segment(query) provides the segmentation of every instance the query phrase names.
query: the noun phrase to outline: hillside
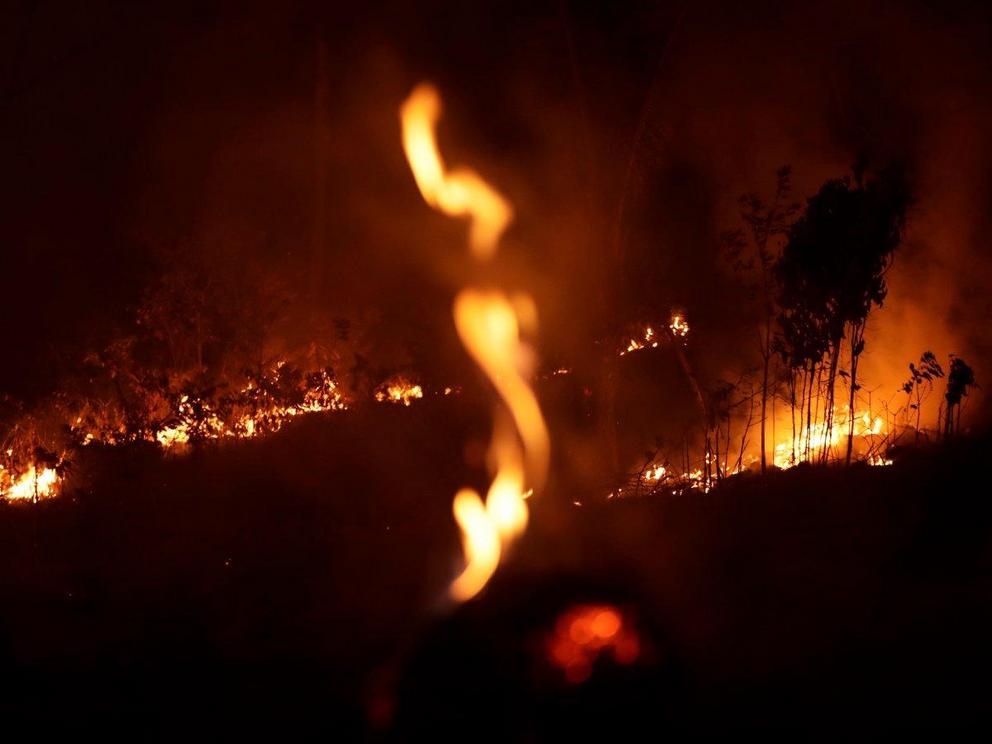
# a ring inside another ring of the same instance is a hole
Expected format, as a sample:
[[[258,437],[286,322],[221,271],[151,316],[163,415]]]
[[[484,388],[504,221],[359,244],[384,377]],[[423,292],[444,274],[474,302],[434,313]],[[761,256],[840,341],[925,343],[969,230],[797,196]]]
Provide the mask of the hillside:
[[[731,727],[844,727],[870,710],[869,726],[958,725],[984,720],[992,613],[992,504],[970,483],[987,441],[964,441],[953,449],[904,454],[891,468],[805,469],[732,480],[710,494],[602,503],[595,495],[549,492],[537,503],[531,529],[487,591],[458,610],[444,600],[445,587],[458,570],[458,535],[449,513],[450,495],[468,475],[457,458],[464,429],[478,426],[442,405],[311,417],[271,437],[166,458],[153,448],[92,450],[78,466],[68,496],[47,503],[0,507],[0,656],[4,670],[0,707],[6,720],[30,725],[38,734],[91,730],[116,737],[258,735],[410,733],[493,715],[492,732],[512,739],[618,722],[705,733]],[[541,641],[564,608],[583,602],[612,603],[636,621],[644,652],[632,666],[598,664],[583,684],[567,684],[543,656]]]

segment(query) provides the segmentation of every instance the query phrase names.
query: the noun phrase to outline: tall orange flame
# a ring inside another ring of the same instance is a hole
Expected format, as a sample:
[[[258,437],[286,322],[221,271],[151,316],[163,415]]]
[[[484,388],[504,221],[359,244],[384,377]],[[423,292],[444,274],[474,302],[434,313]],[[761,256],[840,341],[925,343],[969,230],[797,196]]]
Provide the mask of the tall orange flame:
[[[453,312],[456,328],[463,345],[496,389],[513,425],[502,425],[503,416],[497,414],[490,454],[495,473],[484,503],[477,491],[462,488],[455,496],[452,509],[462,534],[466,568],[450,587],[451,597],[464,602],[477,594],[493,576],[505,547],[525,530],[529,515],[525,499],[525,483],[540,491],[546,479],[550,448],[548,431],[535,394],[527,381],[527,362],[533,355],[520,337],[520,326],[530,329],[535,325],[536,311],[532,298],[522,294],[511,299],[498,290],[466,288],[456,296]],[[469,243],[473,256],[482,261],[495,255],[501,236],[513,217],[510,203],[473,171],[464,168],[448,171],[437,147],[436,128],[441,111],[440,95],[432,85],[417,85],[400,110],[405,154],[422,195],[428,204],[452,217],[468,216],[471,221]]]
[[[448,172],[438,149],[435,132],[441,109],[440,96],[434,87],[425,83],[416,87],[401,108],[401,115],[404,149],[418,186],[426,202],[433,207],[453,217],[469,216],[471,220],[470,245],[473,255],[480,259],[488,259],[495,254],[501,235],[512,219],[513,213],[510,203],[472,170],[463,167]]]

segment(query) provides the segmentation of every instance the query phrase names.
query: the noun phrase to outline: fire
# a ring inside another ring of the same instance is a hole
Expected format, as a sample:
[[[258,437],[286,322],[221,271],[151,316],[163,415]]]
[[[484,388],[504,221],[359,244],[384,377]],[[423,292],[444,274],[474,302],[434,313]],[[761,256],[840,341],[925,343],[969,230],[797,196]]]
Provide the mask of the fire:
[[[434,87],[425,83],[416,87],[401,108],[401,117],[404,149],[419,190],[428,204],[450,216],[456,217],[469,216],[471,221],[470,246],[473,253],[478,259],[488,259],[495,253],[500,237],[512,219],[514,213],[509,203],[474,171],[464,168],[448,171],[438,149],[435,132],[442,110],[440,96]]]
[[[848,435],[850,409],[846,405],[837,414],[836,419],[830,428],[824,421],[814,422],[807,437],[804,433],[794,444],[790,438],[775,444],[773,462],[779,468],[786,469],[800,463],[814,459],[825,449],[831,452],[845,443]],[[870,411],[864,410],[854,414],[854,436],[868,444],[869,453],[864,460],[874,466],[892,465],[892,460],[870,450],[878,438],[885,438],[888,433],[888,425],[884,418],[872,415]]]
[[[649,348],[659,348],[660,338],[652,325],[646,325],[637,337],[630,337],[624,348],[620,350],[619,357],[633,352]],[[672,338],[683,341],[687,338],[690,329],[683,313],[673,313],[667,328]]]
[[[661,465],[657,465],[647,469],[644,474],[644,479],[648,481],[659,481],[664,477],[667,471],[665,467]]]
[[[476,595],[494,574],[505,547],[525,529],[529,515],[525,500],[534,489],[540,490],[546,477],[549,455],[549,435],[537,399],[526,378],[533,371],[527,367],[533,353],[520,337],[521,326],[530,331],[536,324],[536,308],[530,296],[516,294],[512,299],[496,289],[465,288],[456,297],[453,310],[456,329],[462,343],[497,391],[505,411],[498,411],[489,455],[495,474],[484,502],[478,492],[464,488],[456,494],[453,505],[455,519],[462,533],[466,566],[449,590],[455,601],[465,601]],[[468,216],[471,221],[469,241],[472,254],[480,261],[494,256],[501,237],[513,216],[509,202],[473,171],[466,169],[446,170],[437,145],[435,130],[441,111],[440,96],[434,87],[423,83],[414,89],[400,109],[404,150],[422,196],[428,204],[452,217]],[[525,492],[525,481],[532,487]]]
[[[539,405],[532,389],[525,379],[520,369],[525,361],[525,346],[520,342],[518,317],[509,301],[500,293],[467,289],[456,296],[454,312],[456,328],[465,347],[490,380],[508,408],[523,442],[537,489],[543,485],[549,453],[549,437]]]
[[[334,380],[324,370],[310,375],[310,384],[304,393],[302,401],[296,404],[286,405],[273,402],[253,381],[239,391],[235,398],[251,401],[248,412],[226,418],[219,416],[206,401],[194,399],[187,395],[181,396],[176,407],[176,421],[149,433],[145,438],[156,442],[165,449],[177,449],[189,444],[194,438],[203,440],[234,439],[246,439],[277,432],[288,421],[305,414],[347,409],[347,403]],[[98,440],[111,444],[115,443],[112,437],[100,437],[89,433],[86,438],[87,442]],[[279,362],[272,368],[272,380],[276,380],[285,363]],[[414,397],[421,397],[410,391],[406,392]]]
[[[647,348],[657,348],[659,345],[654,329],[650,326],[646,326],[643,331],[640,338],[630,338],[625,348],[619,352],[620,357],[635,351]]]
[[[401,404],[408,407],[414,399],[423,399],[424,395],[421,385],[413,383],[401,376],[397,376],[386,382],[375,391],[374,397],[377,402],[388,402]]]
[[[55,468],[45,467],[39,470],[32,464],[27,470],[18,476],[12,477],[4,467],[0,465],[0,497],[13,501],[30,501],[46,499],[56,496],[60,479]]]
[[[177,397],[168,418],[156,426],[130,431],[120,424],[100,429],[78,415],[69,428],[80,446],[85,447],[95,444],[117,446],[140,441],[155,442],[166,452],[181,452],[194,442],[251,439],[275,433],[290,421],[308,414],[346,410],[350,404],[327,369],[304,374],[304,387],[295,403],[288,403],[275,391],[285,387],[283,378],[288,363],[278,360],[265,374],[213,403],[205,399],[186,394]],[[9,462],[6,467],[0,464],[0,499],[19,501],[53,498],[59,495],[62,479],[54,469],[37,464],[20,463],[16,467]],[[383,384],[374,395],[376,401],[410,405],[412,400],[424,398],[423,387],[398,375]],[[457,388],[444,388],[444,395],[456,394]],[[215,404],[223,409],[223,414],[215,409]],[[8,459],[14,454],[12,449],[7,452]]]

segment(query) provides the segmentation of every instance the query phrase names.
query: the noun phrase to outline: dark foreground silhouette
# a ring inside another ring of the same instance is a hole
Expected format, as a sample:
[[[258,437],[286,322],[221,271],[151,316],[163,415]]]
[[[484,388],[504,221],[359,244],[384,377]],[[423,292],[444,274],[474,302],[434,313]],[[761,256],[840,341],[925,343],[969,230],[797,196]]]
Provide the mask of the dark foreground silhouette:
[[[892,728],[986,726],[992,653],[992,504],[979,487],[984,439],[904,456],[892,467],[794,471],[736,479],[713,493],[596,505],[595,494],[549,492],[536,504],[530,531],[483,595],[458,609],[444,603],[444,588],[458,569],[459,543],[448,505],[467,474],[460,464],[464,431],[485,423],[457,420],[457,404],[355,412],[301,422],[274,437],[165,459],[152,449],[91,451],[73,474],[75,496],[37,506],[0,507],[0,712],[5,729],[44,739],[68,732],[98,732],[103,740],[365,738],[559,739],[565,734],[645,729],[649,735],[703,736],[744,728],[848,735]],[[548,641],[562,612],[584,603],[617,606],[639,634],[640,652],[632,663],[618,664],[604,654],[582,681],[570,680],[548,655]]]

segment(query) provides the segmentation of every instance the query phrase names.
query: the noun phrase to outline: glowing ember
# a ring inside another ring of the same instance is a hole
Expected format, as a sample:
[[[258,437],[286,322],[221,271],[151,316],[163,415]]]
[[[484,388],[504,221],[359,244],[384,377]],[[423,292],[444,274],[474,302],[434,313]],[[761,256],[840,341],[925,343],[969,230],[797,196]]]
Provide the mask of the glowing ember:
[[[563,612],[556,621],[554,631],[546,641],[547,660],[563,671],[567,683],[580,684],[589,678],[598,659],[606,657],[621,665],[628,665],[637,661],[641,653],[641,641],[631,622],[620,609],[611,605],[577,605]]]
[[[460,291],[454,302],[455,325],[461,341],[495,388],[507,412],[498,413],[489,454],[496,473],[484,502],[475,490],[463,489],[454,497],[453,512],[462,533],[466,566],[449,590],[456,601],[467,601],[483,588],[496,569],[504,547],[525,529],[528,515],[524,492],[525,476],[538,491],[544,485],[549,457],[549,436],[539,405],[525,377],[531,371],[522,367],[523,361],[534,356],[520,338],[520,326],[531,330],[536,323],[536,309],[531,298],[519,294],[510,299],[499,291],[470,288]],[[513,214],[509,203],[474,172],[466,169],[446,170],[438,149],[434,131],[441,111],[440,97],[433,87],[423,83],[412,92],[400,109],[405,154],[425,202],[452,217],[468,216],[471,220],[469,241],[473,255],[480,261],[492,257]]]
[[[635,351],[647,348],[657,348],[659,344],[652,326],[646,326],[643,331],[640,338],[630,338],[625,348],[619,352],[620,357]]]
[[[671,321],[669,325],[669,329],[673,336],[673,337],[685,339],[688,336],[690,328],[683,315],[677,313],[672,315]]]

